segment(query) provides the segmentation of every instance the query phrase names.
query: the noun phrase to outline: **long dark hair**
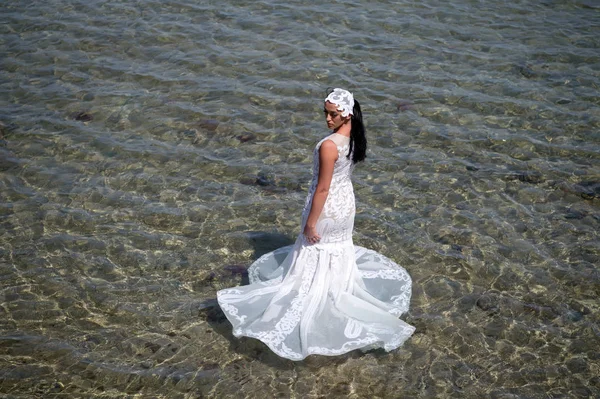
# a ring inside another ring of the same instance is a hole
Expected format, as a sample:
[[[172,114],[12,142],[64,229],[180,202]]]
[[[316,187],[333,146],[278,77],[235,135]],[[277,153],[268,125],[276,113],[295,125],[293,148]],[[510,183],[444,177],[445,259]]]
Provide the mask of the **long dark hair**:
[[[366,157],[367,142],[365,133],[366,133],[362,117],[361,107],[358,101],[354,100],[353,112],[351,116],[351,130],[348,157],[352,156],[352,160],[354,164],[363,161]]]

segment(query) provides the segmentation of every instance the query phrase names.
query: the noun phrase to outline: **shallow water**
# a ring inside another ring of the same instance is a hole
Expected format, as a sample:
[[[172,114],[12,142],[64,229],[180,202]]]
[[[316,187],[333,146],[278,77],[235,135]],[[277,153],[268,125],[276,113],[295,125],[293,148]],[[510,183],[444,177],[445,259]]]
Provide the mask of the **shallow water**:
[[[599,317],[600,271],[600,9],[594,1],[482,2],[470,1],[330,2],[318,5],[298,1],[228,2],[151,1],[119,2],[50,0],[41,5],[9,0],[0,3],[0,122],[0,396],[8,398],[58,398],[337,397],[584,398],[600,396]],[[298,363],[280,359],[255,340],[232,338],[229,325],[214,302],[216,290],[244,282],[244,268],[260,254],[291,242],[296,235],[310,172],[312,146],[327,133],[320,112],[327,87],[348,87],[363,106],[370,143],[369,159],[354,172],[358,209],[355,242],[382,252],[407,268],[414,281],[413,302],[406,320],[418,330],[399,351],[359,353],[333,358],[313,357]]]

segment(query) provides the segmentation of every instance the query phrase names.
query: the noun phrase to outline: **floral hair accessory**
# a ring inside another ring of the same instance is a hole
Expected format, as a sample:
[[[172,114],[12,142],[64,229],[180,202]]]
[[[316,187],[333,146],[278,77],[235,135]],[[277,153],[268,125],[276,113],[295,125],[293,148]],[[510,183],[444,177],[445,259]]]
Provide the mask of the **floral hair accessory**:
[[[346,90],[340,88],[336,88],[326,97],[325,102],[329,101],[337,106],[338,110],[342,112],[342,117],[346,117],[353,114],[354,102],[353,94]]]

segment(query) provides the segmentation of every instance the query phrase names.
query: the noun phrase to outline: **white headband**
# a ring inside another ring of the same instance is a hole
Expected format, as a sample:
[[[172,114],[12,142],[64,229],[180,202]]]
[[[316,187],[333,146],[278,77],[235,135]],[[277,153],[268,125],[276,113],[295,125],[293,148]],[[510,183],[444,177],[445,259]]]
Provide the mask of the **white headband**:
[[[328,101],[336,105],[338,110],[342,112],[342,117],[346,117],[353,114],[354,102],[353,94],[346,90],[339,88],[335,88],[327,97],[324,102]]]

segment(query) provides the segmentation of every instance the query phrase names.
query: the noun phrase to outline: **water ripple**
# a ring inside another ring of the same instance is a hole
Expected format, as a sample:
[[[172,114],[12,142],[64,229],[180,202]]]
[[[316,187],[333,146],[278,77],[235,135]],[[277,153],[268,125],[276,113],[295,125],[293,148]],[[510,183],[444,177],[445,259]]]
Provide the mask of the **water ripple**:
[[[598,7],[588,0],[526,2],[338,1],[322,4],[282,1],[242,1],[214,4],[180,1],[97,2],[52,0],[39,5],[7,0],[1,4],[0,137],[0,393],[12,397],[97,397],[137,395],[159,397],[297,396],[416,397],[594,397],[599,395],[598,321],[600,201],[600,49]],[[356,242],[387,254],[408,269],[416,283],[409,321],[418,332],[403,349],[386,355],[375,352],[292,364],[276,357],[255,340],[236,340],[214,302],[215,290],[245,282],[245,266],[265,252],[288,243],[295,236],[310,172],[312,146],[324,133],[320,103],[328,87],[347,86],[362,103],[370,141],[367,163],[356,169],[355,182],[357,197]]]

